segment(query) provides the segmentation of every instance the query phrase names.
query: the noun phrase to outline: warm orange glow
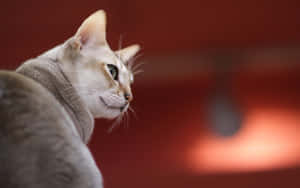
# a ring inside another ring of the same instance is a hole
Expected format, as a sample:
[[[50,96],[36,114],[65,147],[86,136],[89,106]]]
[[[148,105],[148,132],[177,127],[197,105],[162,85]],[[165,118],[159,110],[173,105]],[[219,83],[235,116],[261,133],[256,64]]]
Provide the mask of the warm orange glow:
[[[300,164],[300,123],[299,112],[269,110],[263,109],[265,110],[256,110],[248,114],[245,120],[243,127],[235,137],[227,139],[223,138],[217,138],[210,134],[200,140],[192,149],[189,158],[189,165],[195,170],[200,172],[243,171],[263,170],[290,166],[293,165]]]

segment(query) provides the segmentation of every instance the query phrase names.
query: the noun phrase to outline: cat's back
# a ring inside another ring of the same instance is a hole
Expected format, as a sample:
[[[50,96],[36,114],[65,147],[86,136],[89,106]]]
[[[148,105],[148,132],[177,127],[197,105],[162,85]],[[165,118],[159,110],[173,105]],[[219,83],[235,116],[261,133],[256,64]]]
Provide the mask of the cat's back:
[[[71,123],[64,111],[52,95],[44,88],[36,82],[20,74],[14,72],[6,71],[0,71],[0,115],[1,123],[0,129],[2,132],[6,128],[11,127],[11,122],[16,126],[24,126],[28,125],[28,116],[30,116],[31,124],[34,125],[36,120],[40,126],[41,120],[45,120],[45,125],[49,121],[58,123],[62,122],[71,126],[72,122]]]
[[[19,187],[39,187],[43,188],[58,187],[83,187],[81,182],[85,183],[89,182],[91,188],[95,184],[101,185],[101,176],[97,169],[93,167],[94,163],[87,148],[81,141],[69,117],[62,107],[49,92],[38,83],[15,72],[4,71],[0,71],[0,187],[16,188]]]
[[[71,121],[68,117],[63,109],[49,92],[38,83],[26,77],[14,72],[6,71],[0,71],[0,133],[1,137],[0,139],[6,137],[15,141],[18,139],[22,140],[25,135],[30,137],[29,133],[33,134],[32,128],[34,130],[42,129],[38,134],[49,134],[49,131],[60,132],[64,134],[76,135],[76,131],[73,127]],[[28,128],[28,136],[26,133]],[[64,126],[57,126],[62,125]]]

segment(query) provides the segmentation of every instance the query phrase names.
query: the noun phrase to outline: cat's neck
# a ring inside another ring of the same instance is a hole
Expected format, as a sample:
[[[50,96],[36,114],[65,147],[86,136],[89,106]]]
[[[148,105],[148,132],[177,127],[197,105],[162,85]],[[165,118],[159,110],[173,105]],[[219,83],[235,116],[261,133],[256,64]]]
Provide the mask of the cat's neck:
[[[30,60],[26,62],[20,67],[17,70],[17,72],[31,78],[39,83],[49,90],[55,97],[60,103],[67,112],[72,120],[77,131],[84,143],[88,142],[91,136],[94,126],[94,120],[91,114],[85,105],[80,98],[75,89],[70,82],[61,68],[58,61],[56,62],[52,59],[47,56],[43,55],[35,59]],[[56,53],[54,51],[50,53]]]

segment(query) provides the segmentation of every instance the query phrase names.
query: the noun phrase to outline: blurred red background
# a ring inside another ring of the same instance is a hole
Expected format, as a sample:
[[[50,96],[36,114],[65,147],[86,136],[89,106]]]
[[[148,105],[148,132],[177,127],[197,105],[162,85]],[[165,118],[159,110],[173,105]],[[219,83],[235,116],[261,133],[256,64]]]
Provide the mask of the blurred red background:
[[[89,146],[103,174],[106,187],[145,187],[221,187],[300,187],[300,141],[300,121],[299,117],[300,109],[299,94],[300,66],[300,2],[295,0],[261,1],[214,0],[208,1],[188,0],[184,1],[156,0],[149,1],[139,0],[44,1],[10,1],[2,2],[0,14],[1,22],[1,56],[0,69],[14,69],[27,59],[37,55],[72,36],[85,18],[98,9],[106,9],[108,16],[108,39],[113,49],[117,49],[121,37],[124,46],[134,43],[141,43],[143,56],[138,61],[147,63],[143,66],[145,72],[137,77],[133,88],[135,99],[132,105],[137,117],[131,116],[130,120],[124,122],[110,134],[106,132],[113,122],[104,120],[97,120],[94,134]],[[222,129],[224,121],[234,122],[238,127]]]

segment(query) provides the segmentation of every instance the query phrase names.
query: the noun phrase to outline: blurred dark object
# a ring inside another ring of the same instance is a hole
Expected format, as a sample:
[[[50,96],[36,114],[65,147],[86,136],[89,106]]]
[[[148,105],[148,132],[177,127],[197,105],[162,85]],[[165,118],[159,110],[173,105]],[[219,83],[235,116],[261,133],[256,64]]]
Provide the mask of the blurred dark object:
[[[240,55],[237,53],[231,55],[228,51],[227,54],[218,54],[214,59],[214,65],[216,81],[214,90],[213,91],[212,96],[209,102],[208,109],[208,116],[210,120],[210,124],[212,125],[212,129],[217,135],[227,137],[233,136],[241,128],[242,124],[242,113],[237,103],[234,99],[235,99],[232,92],[232,84],[234,72],[236,72],[240,62],[236,58]]]
[[[228,137],[232,136],[241,128],[242,124],[242,115],[240,110],[233,99],[223,90],[218,90],[217,94],[211,99],[211,103],[208,108],[210,113],[209,114],[210,121],[212,126],[212,130],[218,135],[226,137]]]

